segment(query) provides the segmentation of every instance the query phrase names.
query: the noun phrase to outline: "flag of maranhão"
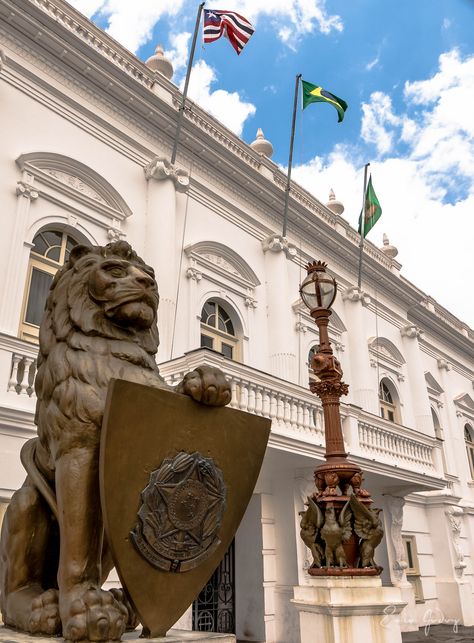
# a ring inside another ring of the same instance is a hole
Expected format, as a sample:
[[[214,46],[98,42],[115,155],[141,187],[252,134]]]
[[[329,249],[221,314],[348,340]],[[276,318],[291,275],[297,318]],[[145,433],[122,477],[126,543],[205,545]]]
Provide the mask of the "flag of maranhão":
[[[227,37],[232,46],[239,55],[254,32],[254,28],[248,20],[242,16],[232,11],[222,10],[210,10],[204,9],[203,36],[204,43],[208,43],[213,42],[218,39],[223,35]]]
[[[306,81],[302,80],[303,108],[304,109],[310,104],[314,102],[325,102],[334,106],[338,113],[338,122],[340,122],[344,119],[344,114],[348,107],[347,103],[342,99],[322,88]]]
[[[376,195],[372,183],[371,175],[369,179],[366,192],[364,208],[364,216],[362,222],[362,211],[360,215],[358,231],[364,237],[366,237],[368,233],[379,219],[382,213],[382,209]]]

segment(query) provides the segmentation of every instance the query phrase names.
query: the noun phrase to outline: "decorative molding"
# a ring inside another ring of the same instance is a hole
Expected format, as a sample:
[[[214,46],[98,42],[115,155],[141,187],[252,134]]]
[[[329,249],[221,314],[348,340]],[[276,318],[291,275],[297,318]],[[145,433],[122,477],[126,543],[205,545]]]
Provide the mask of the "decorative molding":
[[[84,201],[93,211],[99,211],[112,221],[110,227],[115,227],[113,221],[123,221],[133,213],[116,189],[99,174],[81,162],[67,156],[49,152],[32,152],[34,153],[23,154],[16,159],[16,164],[23,174],[33,177],[37,188],[38,195],[51,198],[50,188],[76,200]]]
[[[308,326],[302,322],[301,321],[297,321],[299,322],[296,322],[295,327],[296,332],[299,332],[306,333],[308,329]]]
[[[368,339],[368,345],[369,351],[373,358],[380,361],[387,362],[395,367],[400,368],[406,362],[402,354],[393,342],[384,337],[372,337]]]
[[[414,324],[408,324],[404,326],[399,330],[402,336],[402,337],[406,337],[411,339],[420,338],[424,331],[419,328]]]
[[[249,308],[253,309],[257,308],[257,304],[258,304],[257,300],[252,297],[248,296],[247,296],[244,301],[246,307]]]
[[[185,247],[184,251],[191,263],[190,268],[198,268],[202,275],[212,279],[218,284],[222,284],[222,276],[235,285],[234,290],[245,298],[249,298],[253,299],[253,293],[255,288],[260,285],[260,281],[255,273],[242,257],[233,250],[227,246],[218,242],[210,241],[202,241]]]
[[[432,395],[437,396],[441,395],[444,391],[440,385],[433,376],[430,372],[426,372],[425,375],[426,384],[427,384],[428,393]]]
[[[390,514],[390,534],[393,547],[395,560],[392,565],[392,570],[395,580],[399,583],[404,581],[405,571],[408,566],[406,559],[406,555],[402,537],[403,519],[403,514],[405,503],[405,498],[396,496],[386,495],[385,497]]]
[[[198,270],[194,268],[189,267],[186,271],[185,276],[189,279],[196,281],[194,282],[199,282],[202,278],[202,273]]]
[[[16,188],[16,195],[20,197],[24,197],[31,201],[33,201],[37,199],[39,195],[38,191],[30,184],[23,181],[18,181]]]
[[[343,301],[357,302],[360,301],[362,305],[367,306],[371,303],[371,299],[369,295],[361,290],[357,286],[353,286],[347,288],[342,294]]]
[[[307,323],[307,329],[314,329],[316,333],[318,331],[317,326],[309,314],[309,310],[302,300],[299,297],[292,305],[293,312],[297,315],[301,315]],[[329,332],[335,335],[340,336],[342,333],[347,332],[347,329],[342,321],[341,317],[337,314],[335,310],[331,308],[331,314],[329,317]]]
[[[112,227],[107,230],[107,235],[108,239],[112,242],[115,242],[120,240],[125,237],[125,234],[120,230],[120,226],[116,227]]]
[[[447,517],[451,533],[451,541],[453,546],[455,558],[455,563],[454,568],[457,576],[461,577],[467,565],[464,561],[464,556],[461,549],[460,542],[463,515],[464,513],[462,507],[452,505],[445,510],[445,514]]]
[[[169,179],[173,181],[177,192],[185,193],[189,187],[190,181],[188,172],[170,163],[166,158],[157,156],[144,167],[144,171],[146,179],[163,180]]]
[[[448,372],[452,369],[452,365],[451,364],[448,360],[441,358],[440,357],[437,361],[438,368],[441,370],[445,370]]]
[[[467,393],[462,393],[454,398],[454,403],[456,407],[456,415],[459,417],[465,417],[470,419],[474,422],[474,401],[472,397]]]
[[[295,257],[297,253],[297,249],[295,245],[289,242],[287,238],[277,234],[273,234],[263,240],[262,243],[263,252],[265,253],[269,251],[276,253],[283,251],[288,259]]]

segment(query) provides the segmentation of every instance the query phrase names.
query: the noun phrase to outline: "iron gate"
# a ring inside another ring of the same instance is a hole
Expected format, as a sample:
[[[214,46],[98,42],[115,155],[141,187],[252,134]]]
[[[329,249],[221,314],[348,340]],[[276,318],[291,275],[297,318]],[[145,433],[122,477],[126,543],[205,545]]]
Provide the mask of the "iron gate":
[[[233,540],[220,564],[193,604],[193,630],[224,633],[235,633],[235,543]]]

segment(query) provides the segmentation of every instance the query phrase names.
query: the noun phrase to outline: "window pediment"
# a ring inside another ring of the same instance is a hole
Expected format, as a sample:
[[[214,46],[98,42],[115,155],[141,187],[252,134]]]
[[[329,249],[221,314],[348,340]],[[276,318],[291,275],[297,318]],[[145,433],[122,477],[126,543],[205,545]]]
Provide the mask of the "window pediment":
[[[58,192],[83,202],[105,214],[110,218],[121,221],[132,214],[131,210],[117,191],[99,174],[84,164],[74,159],[59,154],[43,152],[33,153],[21,155],[15,162],[23,173],[29,174],[35,179],[35,185],[44,186],[44,195],[48,197],[47,190],[52,188]]]
[[[204,241],[189,245],[185,249],[185,254],[191,261],[194,267],[198,267],[205,272],[208,277],[212,274],[220,275],[239,286],[239,291],[244,290],[251,291],[261,283],[254,272],[246,262],[234,251],[230,248],[217,242]]]
[[[463,414],[465,416],[474,420],[474,401],[470,395],[465,393],[459,395],[454,398],[454,403]]]
[[[433,376],[428,372],[425,373],[425,378],[429,394],[436,396],[440,395],[444,392],[442,388]]]
[[[373,337],[368,339],[369,352],[378,359],[393,366],[400,368],[405,362],[403,356],[393,343],[388,339],[381,337]]]

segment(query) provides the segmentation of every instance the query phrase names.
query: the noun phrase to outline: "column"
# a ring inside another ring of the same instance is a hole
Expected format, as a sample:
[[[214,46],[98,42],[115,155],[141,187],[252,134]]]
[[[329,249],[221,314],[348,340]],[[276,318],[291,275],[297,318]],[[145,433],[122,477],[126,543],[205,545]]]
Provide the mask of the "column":
[[[286,238],[278,235],[272,235],[262,242],[265,260],[266,288],[270,371],[276,376],[297,383],[297,362],[293,344],[294,334],[294,321],[290,303],[296,297],[296,293],[289,291],[287,261],[296,255],[296,247],[288,242]]]
[[[351,287],[344,292],[342,296],[347,311],[348,329],[349,353],[351,368],[351,376],[346,376],[350,384],[350,391],[355,404],[365,410],[375,414],[379,415],[378,392],[378,383],[375,379],[370,364],[368,345],[367,326],[364,307],[370,302],[369,296],[356,287]]]
[[[434,436],[434,429],[431,412],[422,359],[418,340],[421,335],[421,331],[413,324],[408,324],[400,329],[401,334],[403,339],[404,351],[406,359],[412,403],[413,414],[415,419],[415,429],[427,435]]]
[[[158,314],[158,327],[160,335],[160,343],[157,361],[162,362],[170,359],[172,348],[175,319],[178,282],[179,248],[177,243],[176,224],[177,205],[176,192],[186,192],[189,186],[189,175],[183,170],[177,169],[169,163],[166,159],[155,157],[144,169],[147,182],[147,215],[145,247],[145,259],[155,270],[160,298]]]

